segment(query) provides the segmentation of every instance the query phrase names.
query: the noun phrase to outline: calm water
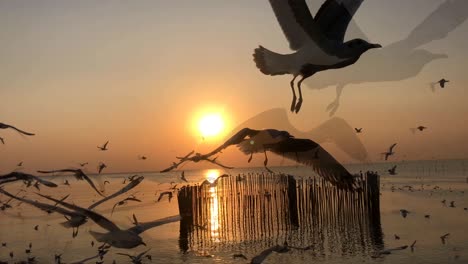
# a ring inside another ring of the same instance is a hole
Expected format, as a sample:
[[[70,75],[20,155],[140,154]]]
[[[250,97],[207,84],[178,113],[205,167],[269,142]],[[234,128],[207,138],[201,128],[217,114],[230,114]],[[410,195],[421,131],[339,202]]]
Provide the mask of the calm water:
[[[137,254],[149,248],[153,258],[152,262],[146,259],[144,263],[247,263],[241,259],[233,259],[233,254],[242,253],[250,259],[268,247],[287,241],[288,245],[300,247],[312,246],[311,250],[304,251],[296,250],[281,254],[273,253],[263,263],[468,263],[468,211],[464,210],[468,205],[468,161],[426,161],[400,163],[397,169],[398,175],[390,176],[385,171],[394,164],[349,165],[349,169],[353,172],[372,170],[380,172],[380,210],[370,212],[354,203],[344,207],[330,197],[315,201],[307,190],[310,185],[306,178],[312,175],[306,167],[285,167],[271,168],[276,172],[295,174],[297,182],[298,223],[293,223],[285,189],[285,182],[280,180],[259,182],[254,175],[263,169],[231,170],[232,175],[252,173],[251,177],[238,183],[234,177],[226,179],[221,186],[205,186],[201,203],[196,205],[196,218],[151,229],[141,234],[148,247],[141,246],[130,250],[112,248],[104,259],[106,263],[129,263],[129,259],[115,253]],[[81,227],[78,237],[72,239],[72,231],[59,225],[66,219],[56,214],[48,215],[33,207],[13,201],[14,208],[0,211],[0,241],[7,243],[7,247],[0,247],[0,260],[13,262],[26,259],[25,250],[32,241],[32,254],[39,263],[53,263],[53,253],[63,254],[62,261],[67,262],[77,261],[96,254],[98,244],[91,246],[92,236],[88,234],[88,230],[102,231],[100,227],[91,221]],[[146,173],[144,182],[128,193],[101,205],[94,210],[115,221],[121,227],[131,227],[133,212],[141,223],[179,213],[177,196],[170,203],[167,198],[158,203],[156,192],[168,190],[171,180],[182,184],[175,174]],[[60,184],[67,178],[72,186],[61,185],[54,189],[41,188],[41,193],[62,197],[67,194],[71,194],[67,200],[86,207],[98,198],[84,182],[79,182],[72,178],[60,176],[53,180]],[[184,172],[190,183],[195,184],[226,171],[208,170]],[[111,184],[105,185],[107,195],[123,187],[123,175],[105,175],[100,181],[109,180]],[[142,203],[132,202],[117,208],[111,217],[110,213],[114,203],[133,193],[141,199]],[[413,253],[409,248],[378,257],[378,251],[411,244],[416,240]],[[22,187],[19,183],[4,187],[8,192],[15,193]],[[31,199],[39,199],[34,193],[35,189],[29,188],[26,195]],[[404,219],[400,214],[399,209],[406,209],[411,212]],[[450,233],[444,245],[439,236]],[[8,255],[12,250],[15,256],[12,260]],[[5,202],[7,198],[0,196],[0,201]],[[450,207],[450,201],[454,201],[455,207]],[[203,228],[194,227],[193,222]],[[399,236],[399,241],[394,238],[395,234]],[[423,216],[430,214],[429,220]],[[38,224],[38,231],[33,229]]]

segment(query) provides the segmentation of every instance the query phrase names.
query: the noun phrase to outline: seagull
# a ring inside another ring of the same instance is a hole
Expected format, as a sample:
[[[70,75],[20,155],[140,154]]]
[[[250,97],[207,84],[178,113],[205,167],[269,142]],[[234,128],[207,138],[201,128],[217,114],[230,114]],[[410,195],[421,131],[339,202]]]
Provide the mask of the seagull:
[[[444,244],[446,243],[446,240],[450,234],[451,233],[447,233],[443,235],[440,237],[443,245]]]
[[[180,176],[181,180],[185,181],[183,182],[188,182],[186,178],[185,177],[185,171],[182,171],[181,176],[181,178]]]
[[[291,112],[299,112],[303,101],[301,87],[303,81],[316,73],[322,71],[341,68],[354,64],[360,57],[364,53],[370,49],[383,47],[378,44],[372,44],[362,39],[355,39],[344,42],[345,34],[349,23],[364,0],[326,0],[313,18],[305,0],[270,0],[270,4],[283,31],[294,53],[284,55],[273,52],[261,46],[255,50],[253,56],[257,67],[263,74],[272,75],[293,74],[293,79],[289,82],[293,93]],[[299,98],[297,104],[294,83],[298,76],[302,77],[297,83]]]
[[[269,151],[310,167],[315,172],[326,180],[339,187],[351,190],[355,188],[356,182],[354,176],[349,173],[336,159],[317,143],[309,139],[304,139],[294,138],[289,132],[272,129],[257,130],[248,128],[242,129],[220,146],[208,154],[202,156],[209,157],[218,153],[224,149],[232,145],[236,145],[244,154],[251,155],[259,152],[263,152],[265,156],[264,165],[266,167],[268,163],[268,158],[266,152]]]
[[[0,140],[2,144],[5,144],[4,138],[0,137]]]
[[[101,162],[100,162],[98,166],[98,173],[101,174],[102,170],[105,168],[107,168],[107,165],[105,163]]]
[[[455,201],[451,201],[449,207],[450,207],[454,208],[455,206],[454,202],[455,204]]]
[[[405,209],[401,209],[400,212],[404,219],[405,217],[406,219],[407,214],[411,213],[409,211]]]
[[[396,171],[397,165],[395,165],[390,169],[388,169],[389,174],[392,175],[396,175],[397,174]]]
[[[91,219],[99,226],[108,231],[107,233],[100,233],[89,230],[90,234],[99,242],[106,243],[117,248],[133,248],[142,245],[146,245],[143,241],[139,234],[151,228],[166,224],[180,221],[180,215],[176,215],[144,223],[138,223],[138,225],[132,227],[124,230],[120,228],[111,221],[103,216],[93,211],[71,204],[44,195],[40,195],[76,212],[77,213],[82,214]]]
[[[69,186],[70,186],[70,184],[68,180],[65,180],[63,184]]]
[[[22,167],[23,163],[22,161],[18,163],[17,166],[18,167]]]
[[[127,201],[132,201],[141,202],[141,200],[136,198],[134,195],[132,195],[120,201],[115,204],[114,205],[111,212],[111,217],[116,206],[118,206],[123,205],[127,203]]]
[[[109,142],[108,140],[103,146],[98,146],[96,147],[102,151],[104,151],[108,150],[107,146]]]
[[[138,156],[138,159],[141,160],[145,160],[148,158],[145,156]]]
[[[409,34],[405,37],[388,44],[383,48],[368,53],[360,58],[359,62],[353,66],[331,71],[325,71],[309,79],[305,82],[309,89],[324,89],[331,86],[336,86],[336,99],[326,109],[332,117],[338,109],[342,91],[347,85],[356,84],[367,83],[396,82],[414,77],[423,71],[426,65],[437,60],[448,58],[447,54],[436,54],[424,48],[425,45],[437,40],[441,40],[445,38],[465,21],[468,16],[467,10],[468,4],[467,0],[444,0],[437,8],[412,29],[410,25],[408,25]],[[357,25],[355,21],[351,21],[347,31],[347,37],[367,39],[365,35]],[[318,8],[320,1],[309,1],[310,8]],[[349,87],[363,87],[360,85],[355,85]],[[415,10],[420,8],[415,6]]]
[[[394,150],[393,152],[394,147],[398,144],[396,143],[395,143],[390,146],[388,151],[386,152],[380,153],[383,155],[384,155],[385,160],[388,160],[388,157],[395,154]]]
[[[162,192],[159,196],[157,200],[158,203],[165,195],[168,195],[169,201],[170,202],[173,197],[173,191],[165,191],[167,192]]]
[[[411,244],[410,248],[413,253],[414,249],[414,248],[417,241],[416,240]]]
[[[247,260],[247,258],[244,254],[238,253],[239,254],[234,254],[233,257],[233,259],[241,258],[245,260]]]
[[[450,81],[443,78],[443,79],[440,80],[436,82],[431,83],[431,88],[434,93],[435,89],[435,86],[438,85],[441,87],[439,88],[445,88],[445,84],[449,82],[450,82]]]
[[[201,185],[205,185],[206,184],[212,186],[216,186],[218,182],[218,180],[222,178],[229,177],[229,175],[228,174],[224,174],[219,176],[212,182],[211,182],[208,180],[207,179],[202,182]]]
[[[36,135],[35,134],[24,131],[17,128],[11,125],[10,125],[4,123],[0,123],[0,129],[7,129],[9,128],[14,130],[23,135],[32,136]]]
[[[395,240],[399,240],[400,238],[398,235],[394,234],[394,236]]]
[[[358,133],[362,133],[362,128],[354,128],[357,134]]]
[[[424,126],[419,126],[415,128],[410,128],[410,129],[413,134],[417,131],[415,130],[418,130],[422,132],[424,130],[428,128]]]
[[[272,252],[283,253],[289,252],[289,249],[287,245],[279,246],[281,245],[277,245],[266,249],[263,251],[258,255],[252,258],[251,262],[249,263],[254,264],[261,264]]]
[[[89,162],[85,162],[83,163],[79,163],[80,167],[83,167],[87,165],[88,163]]]
[[[78,180],[86,180],[89,184],[99,195],[104,196],[96,187],[92,180],[90,179],[88,175],[87,175],[80,169],[59,169],[61,170],[57,170],[45,171],[39,170],[36,172],[41,173],[47,173],[68,172],[73,173],[75,178]]]
[[[142,263],[142,259],[148,251],[152,249],[149,249],[135,256],[130,255],[125,253],[117,253],[115,254],[126,256],[128,256],[131,260],[133,264],[140,264]],[[147,256],[150,256],[149,260],[151,257],[150,255],[146,255]]]

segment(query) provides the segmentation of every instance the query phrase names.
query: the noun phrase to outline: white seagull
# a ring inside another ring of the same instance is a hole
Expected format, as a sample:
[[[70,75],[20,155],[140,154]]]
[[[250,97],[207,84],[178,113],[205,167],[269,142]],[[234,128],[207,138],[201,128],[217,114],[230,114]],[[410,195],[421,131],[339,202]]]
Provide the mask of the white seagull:
[[[293,74],[293,78],[290,83],[293,94],[293,98],[290,110],[297,113],[300,109],[303,101],[302,96],[301,85],[304,80],[318,72],[333,69],[342,68],[354,64],[363,53],[373,48],[381,48],[380,44],[372,44],[362,39],[355,39],[344,42],[345,34],[349,23],[364,0],[326,0],[313,18],[305,0],[269,0],[278,21],[294,53],[288,54],[279,54],[271,51],[261,46],[253,53],[255,63],[261,72],[267,75]],[[298,76],[302,76],[297,84],[299,95],[298,103],[293,82]]]

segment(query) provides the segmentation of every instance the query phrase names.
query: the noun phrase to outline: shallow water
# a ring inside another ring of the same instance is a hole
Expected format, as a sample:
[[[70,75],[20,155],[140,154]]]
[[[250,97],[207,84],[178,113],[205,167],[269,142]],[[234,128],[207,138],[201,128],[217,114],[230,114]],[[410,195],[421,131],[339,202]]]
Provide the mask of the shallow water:
[[[347,210],[337,209],[339,213],[327,207],[315,215],[310,199],[304,199],[299,211],[300,225],[296,226],[285,220],[282,214],[288,211],[280,191],[267,199],[260,195],[249,204],[236,198],[229,199],[224,190],[207,188],[207,197],[200,213],[200,226],[206,220],[206,228],[189,228],[183,223],[173,223],[148,230],[141,235],[148,247],[140,246],[131,250],[112,248],[104,259],[105,263],[129,263],[129,258],[115,254],[120,253],[138,254],[151,247],[152,262],[146,259],[144,263],[246,263],[241,259],[233,259],[233,254],[242,253],[250,259],[268,247],[287,241],[289,245],[299,247],[312,246],[311,251],[292,250],[284,254],[272,253],[264,263],[441,263],[468,263],[468,211],[464,210],[468,205],[468,184],[464,161],[428,161],[398,164],[398,175],[390,176],[384,173],[392,164],[349,165],[351,172],[362,170],[375,170],[381,173],[380,183],[381,189],[379,218],[371,217],[363,211],[353,217]],[[90,243],[93,239],[88,230],[103,231],[91,221],[81,227],[78,237],[72,239],[72,231],[59,225],[66,219],[56,214],[48,215],[27,204],[16,206],[19,202],[13,201],[14,208],[0,211],[0,241],[8,243],[6,247],[0,247],[0,260],[13,262],[26,259],[25,250],[32,241],[32,254],[39,263],[53,263],[54,253],[63,254],[62,260],[68,263],[96,255],[98,243],[92,247]],[[145,179],[139,186],[125,195],[100,205],[95,210],[114,221],[121,227],[132,227],[132,213],[142,222],[149,221],[179,213],[177,196],[170,203],[167,198],[157,203],[156,190],[168,190],[171,181],[177,181],[178,172],[165,174],[153,173],[144,173]],[[60,176],[53,179],[57,183],[62,183],[66,177],[72,186],[61,185],[57,188],[41,188],[41,193],[59,197],[71,194],[67,200],[86,207],[99,198],[88,185],[71,177]],[[312,174],[306,167],[279,167],[272,170],[293,174],[299,182]],[[105,187],[107,195],[123,187],[123,177],[128,175],[112,174],[103,177],[111,183]],[[186,176],[190,183],[199,183],[208,176],[225,171],[185,171]],[[111,216],[111,210],[114,203],[133,193],[143,202],[132,202],[117,208]],[[409,250],[394,251],[388,255],[378,255],[380,250],[412,244],[416,240],[414,251]],[[261,193],[272,188],[281,188],[280,183],[268,185],[251,185],[249,191]],[[261,172],[262,168],[229,171],[232,175]],[[7,191],[14,193],[22,187],[21,183],[4,186]],[[41,200],[34,193],[35,189],[29,188],[26,194],[28,198]],[[411,211],[406,218],[401,217],[400,209]],[[439,236],[450,233],[444,244]],[[9,258],[10,251],[14,251],[14,259]],[[455,201],[455,207],[449,207],[450,201]],[[0,196],[2,203],[7,200],[4,196]],[[399,236],[399,241],[394,238],[395,234]],[[429,219],[425,218],[426,213],[430,215]],[[38,224],[38,231],[33,229]]]

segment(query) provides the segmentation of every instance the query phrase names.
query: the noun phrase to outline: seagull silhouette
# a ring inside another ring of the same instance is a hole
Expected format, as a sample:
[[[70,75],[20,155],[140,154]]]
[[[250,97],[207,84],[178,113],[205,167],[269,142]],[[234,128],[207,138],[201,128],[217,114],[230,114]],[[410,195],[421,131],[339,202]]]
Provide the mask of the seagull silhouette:
[[[142,252],[135,256],[124,253],[117,253],[115,254],[126,256],[130,258],[133,264],[140,264],[142,263],[142,259],[148,251],[152,250],[150,249],[147,250],[143,252]]]
[[[104,196],[96,187],[92,180],[90,179],[88,175],[87,175],[80,169],[62,169],[58,170],[54,170],[48,171],[39,170],[36,172],[41,173],[47,174],[54,173],[64,173],[68,172],[73,173],[74,177],[78,180],[84,180],[88,182],[88,183],[99,195]]]
[[[396,153],[393,151],[394,147],[398,144],[396,143],[395,143],[390,146],[388,151],[386,152],[381,153],[383,156],[384,154],[384,159],[387,160],[388,160],[388,157],[393,155]]]
[[[290,48],[296,52],[284,55],[273,52],[261,46],[255,50],[253,55],[256,65],[263,74],[272,75],[292,74],[293,78],[290,83],[293,95],[291,107],[292,112],[299,112],[303,101],[301,87],[303,81],[314,74],[325,70],[342,68],[353,64],[359,59],[361,55],[370,49],[382,47],[378,44],[372,44],[362,39],[355,39],[345,42],[344,38],[349,23],[364,0],[326,0],[316,14],[314,19],[305,0],[270,0],[270,4],[283,31],[290,44]],[[298,75],[302,77],[297,83],[299,97],[297,103],[294,83]]]
[[[2,144],[5,144],[4,138],[0,137],[0,140]]]
[[[114,210],[116,206],[120,206],[126,204],[128,201],[132,201],[141,202],[141,200],[136,198],[134,195],[132,195],[120,201],[115,204],[114,205],[111,211],[111,217],[112,215]]]
[[[148,222],[142,223],[127,229],[121,229],[113,222],[101,215],[91,210],[61,201],[48,196],[40,195],[78,213],[84,215],[95,222],[95,223],[109,232],[103,233],[96,232],[89,230],[90,234],[99,242],[106,243],[117,248],[133,248],[142,245],[146,245],[143,241],[139,234],[151,228],[166,224],[180,221],[181,217],[177,215],[164,218]]]
[[[338,187],[350,190],[355,189],[355,178],[331,155],[317,143],[309,139],[302,139],[294,138],[289,132],[272,129],[257,130],[248,128],[244,128],[230,138],[223,144],[208,154],[202,156],[209,157],[218,153],[229,146],[236,145],[241,152],[250,156],[255,153],[263,152],[265,156],[264,165],[266,167],[268,163],[268,158],[266,152],[269,151],[310,167],[317,174]]]
[[[173,197],[173,191],[166,191],[161,193],[160,192],[159,198],[158,196],[157,202],[160,202],[162,198],[166,195],[168,196],[169,202],[170,202]]]
[[[107,165],[105,163],[101,162],[100,162],[98,166],[98,173],[101,174],[102,170],[105,168],[107,168]]]
[[[395,165],[390,169],[388,171],[390,175],[396,175],[397,174],[396,171],[397,165]]]
[[[23,135],[32,136],[36,135],[35,134],[27,132],[17,128],[14,126],[3,123],[0,123],[0,129],[12,129],[19,133]]]
[[[323,89],[332,86],[336,86],[336,98],[326,109],[332,117],[339,108],[342,91],[346,85],[374,82],[395,82],[408,79],[414,77],[422,71],[425,65],[435,60],[449,57],[445,54],[436,54],[420,47],[433,41],[444,39],[451,32],[463,23],[468,17],[468,1],[464,0],[446,0],[416,26],[411,31],[406,38],[394,42],[367,54],[360,59],[353,67],[348,67],[331,71],[324,71],[309,79],[305,82],[309,89]],[[352,20],[346,33],[348,37],[367,39],[365,35],[353,20]],[[313,8],[318,8],[320,1],[310,1],[309,5]],[[357,85],[354,87],[362,87]]]
[[[107,147],[109,142],[108,140],[103,146],[98,146],[96,147],[102,151],[105,151],[109,149]]]
[[[0,176],[0,185],[10,182],[18,181],[22,181],[26,182],[29,187],[34,181],[35,181],[48,187],[57,187],[58,185],[50,181],[45,180],[40,177],[34,175],[21,172],[13,172]]]
[[[438,84],[440,88],[445,88],[445,84],[449,82],[450,82],[450,81],[443,78],[443,79],[440,80],[436,82],[431,83],[431,89],[434,93],[435,91],[436,84],[437,86]]]
[[[362,133],[362,128],[354,128],[357,134],[358,133]]]

